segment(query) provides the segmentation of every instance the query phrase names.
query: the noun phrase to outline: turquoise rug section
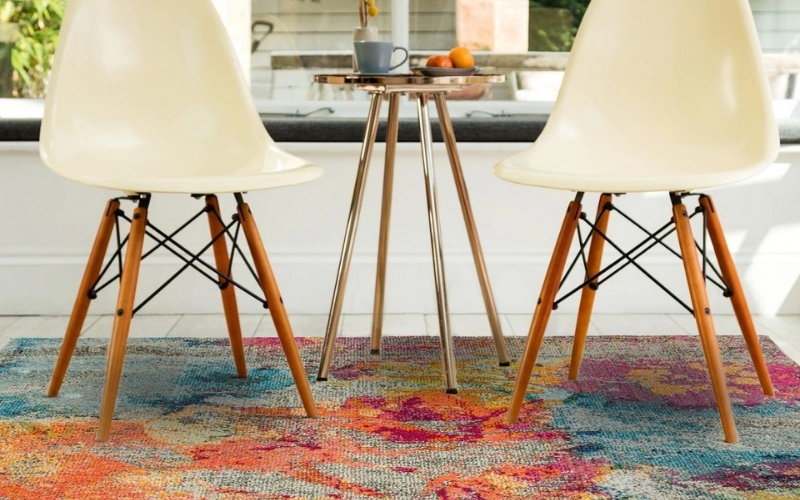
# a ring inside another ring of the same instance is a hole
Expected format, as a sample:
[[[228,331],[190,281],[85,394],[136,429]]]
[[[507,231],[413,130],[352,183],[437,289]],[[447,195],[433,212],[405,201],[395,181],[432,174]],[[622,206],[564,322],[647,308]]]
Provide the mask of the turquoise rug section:
[[[111,438],[104,444],[94,440],[105,368],[107,339],[80,339],[59,398],[43,396],[61,343],[58,339],[15,339],[0,351],[0,498],[19,499],[207,499],[754,499],[800,499],[800,369],[766,338],[761,340],[777,396],[764,398],[741,337],[719,337],[741,443],[725,444],[699,341],[698,336],[650,337],[589,337],[579,381],[567,381],[571,338],[546,337],[519,421],[512,426],[503,422],[517,367],[499,368],[490,338],[455,338],[459,394],[444,394],[438,341],[429,337],[385,337],[381,355],[370,355],[368,338],[337,339],[329,382],[314,382],[322,339],[297,339],[321,415],[320,419],[306,419],[277,339],[252,339],[245,344],[250,378],[237,379],[227,340],[178,338],[130,339]],[[511,353],[518,361],[525,338],[508,338]]]

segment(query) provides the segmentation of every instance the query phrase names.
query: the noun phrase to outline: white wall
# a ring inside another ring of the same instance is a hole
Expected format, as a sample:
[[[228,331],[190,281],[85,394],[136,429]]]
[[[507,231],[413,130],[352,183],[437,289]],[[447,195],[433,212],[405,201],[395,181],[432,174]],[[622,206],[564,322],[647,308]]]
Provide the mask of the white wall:
[[[0,143],[0,177],[3,195],[0,204],[0,314],[67,314],[70,309],[105,201],[115,193],[79,185],[56,176],[39,161],[36,143]],[[310,158],[326,168],[325,177],[306,185],[252,193],[246,196],[253,208],[290,312],[327,314],[350,200],[359,144],[292,144],[283,144],[287,151]],[[572,194],[508,184],[491,175],[491,165],[522,148],[524,144],[461,144],[460,150],[499,310],[504,313],[531,313],[560,222]],[[800,155],[787,148],[776,164],[753,181],[712,191],[755,313],[800,313],[800,168]],[[387,312],[436,312],[422,177],[417,144],[399,145],[386,303]],[[481,313],[482,302],[444,149],[440,143],[435,152],[451,311],[461,313]],[[379,214],[382,150],[374,155],[344,309],[348,313],[371,313]],[[680,312],[680,308],[631,267],[600,289],[597,312]],[[162,296],[142,310],[149,313],[193,313],[221,311],[218,293],[204,278],[185,274],[169,287]],[[187,196],[155,195],[149,218],[168,230],[199,209],[202,203]],[[647,226],[655,229],[668,219],[671,209],[666,195],[628,195],[615,200],[624,211],[638,213]],[[642,260],[685,297],[682,266],[678,260],[660,250]],[[143,262],[140,298],[176,267],[177,259],[161,254]],[[630,245],[639,235],[618,217],[611,220],[610,233]],[[115,286],[97,300],[92,313],[108,313],[113,309]],[[208,231],[202,221],[182,242],[201,246]],[[719,312],[731,312],[726,300],[712,288],[712,303]],[[258,304],[240,293],[242,310],[258,312]],[[585,212],[595,211],[596,196],[586,195]],[[232,196],[221,197],[223,210],[233,211]],[[559,311],[575,311],[578,300],[569,300]],[[243,269],[236,268],[238,277],[246,276]]]

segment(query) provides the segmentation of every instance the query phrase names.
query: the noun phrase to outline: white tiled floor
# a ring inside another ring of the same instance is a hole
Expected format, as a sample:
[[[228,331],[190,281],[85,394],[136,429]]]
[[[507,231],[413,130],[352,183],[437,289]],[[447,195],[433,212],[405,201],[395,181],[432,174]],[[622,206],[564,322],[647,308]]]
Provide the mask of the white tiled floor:
[[[740,329],[735,316],[731,315],[714,315],[714,321],[715,327],[717,335],[736,335],[740,334]],[[693,316],[688,314],[677,314],[669,315],[672,320],[677,324],[681,326],[683,330],[691,334],[696,334],[697,330],[695,320]],[[757,331],[762,334],[766,334],[766,332],[762,332],[763,328],[759,328],[760,324],[756,323]]]
[[[11,317],[6,316],[4,319],[9,320],[4,328],[0,325],[0,337],[6,337],[10,338],[19,337],[58,337],[62,335],[67,326],[69,319],[67,316],[33,316]],[[87,316],[84,322],[84,332],[90,329],[102,317],[98,316]],[[111,315],[106,318],[112,319]]]
[[[573,314],[553,313],[550,317],[545,334],[547,336],[566,336],[573,335],[575,326],[576,316]],[[506,335],[527,336],[531,324],[532,318],[532,314],[511,314],[505,315],[510,325],[511,329],[505,331]],[[600,331],[593,322],[590,322],[589,335],[599,335]]]
[[[421,314],[385,314],[383,320],[382,329],[383,335],[390,336],[400,336],[405,335],[410,336],[431,335],[430,330],[426,327],[425,316]],[[342,323],[342,331],[339,333],[344,336],[370,336],[372,329],[372,315],[344,315]],[[324,335],[325,329],[321,329],[321,335]]]
[[[180,316],[174,325],[166,334],[170,337],[186,337],[215,338],[220,336],[219,332],[223,332],[225,336],[227,331],[227,326],[224,314],[210,314],[208,315],[188,315]],[[240,326],[243,338],[253,337],[261,322],[266,319],[269,322],[269,318],[262,315],[255,315],[249,314],[240,316]]]
[[[592,317],[589,335],[674,335],[697,334],[693,318],[689,315],[607,315],[597,314]],[[224,317],[220,315],[140,315],[132,323],[130,335],[134,337],[226,337],[227,333]],[[4,346],[11,337],[62,337],[69,318],[62,316],[0,316],[0,347]],[[768,336],[791,358],[800,364],[800,316],[753,317],[759,334]],[[439,335],[437,315],[409,314],[387,314],[384,319],[384,335]],[[452,314],[451,327],[454,335],[471,336],[490,336],[489,324],[486,316],[481,314]],[[327,315],[292,315],[290,319],[296,336],[324,336],[327,321]],[[275,336],[275,331],[269,315],[241,315],[242,336]],[[369,336],[371,331],[371,315],[344,315],[340,321],[339,336]],[[88,316],[84,324],[83,337],[109,337],[113,322],[113,316]],[[501,324],[506,336],[527,335],[531,319],[529,315],[501,315]],[[575,314],[552,314],[546,335],[573,335]],[[738,323],[733,315],[715,315],[715,324],[719,335],[739,334]]]
[[[683,327],[679,323],[672,319],[670,315],[651,315],[647,314],[639,315],[597,315],[592,317],[592,322],[601,335],[666,335],[687,334],[696,332],[696,327],[689,329]],[[687,313],[687,315],[693,322],[695,320]]]
[[[176,325],[182,317],[179,315],[141,315],[131,322],[129,337],[163,337],[169,335],[171,331]],[[82,336],[95,338],[109,337],[113,326],[114,316],[108,315],[100,317],[91,327],[84,326]],[[63,332],[57,335],[46,335],[38,334],[34,336],[62,336]],[[16,331],[16,323],[9,328]]]
[[[294,334],[297,336],[308,337],[323,336],[326,329],[327,321],[327,315],[294,315],[290,316],[290,320]],[[264,315],[255,332],[255,337],[277,337],[277,333],[274,327],[273,321],[269,315]],[[341,334],[342,326],[341,320],[337,334]]]
[[[450,316],[450,325],[451,331],[454,336],[489,336],[491,333],[488,317],[483,314],[454,314]],[[429,314],[424,316],[424,326],[428,335],[439,336],[439,324],[438,315],[433,314]],[[501,314],[500,319],[501,328],[506,335],[513,335],[513,330],[507,316]]]
[[[20,318],[13,316],[0,316],[0,333],[9,325],[14,322],[18,320]]]

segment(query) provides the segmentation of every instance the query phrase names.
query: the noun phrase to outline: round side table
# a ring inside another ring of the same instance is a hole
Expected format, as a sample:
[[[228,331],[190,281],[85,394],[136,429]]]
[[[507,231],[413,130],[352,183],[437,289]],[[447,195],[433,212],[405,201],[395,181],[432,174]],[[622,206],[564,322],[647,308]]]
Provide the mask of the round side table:
[[[385,281],[394,166],[398,131],[400,98],[404,93],[416,100],[422,153],[422,164],[426,188],[429,226],[431,242],[444,375],[447,393],[457,393],[457,381],[446,289],[444,264],[432,152],[432,138],[428,104],[431,99],[435,102],[443,137],[445,142],[491,329],[501,366],[509,366],[510,360],[497,313],[456,145],[456,141],[445,98],[447,93],[473,85],[504,82],[504,75],[486,74],[466,76],[429,77],[403,74],[399,75],[319,74],[314,76],[314,81],[321,84],[352,85],[371,94],[371,99],[351,204],[325,336],[317,381],[327,380],[343,302],[344,294],[364,192],[366,176],[376,138],[382,101],[387,97],[389,102],[377,271],[371,340],[371,353],[380,353]]]

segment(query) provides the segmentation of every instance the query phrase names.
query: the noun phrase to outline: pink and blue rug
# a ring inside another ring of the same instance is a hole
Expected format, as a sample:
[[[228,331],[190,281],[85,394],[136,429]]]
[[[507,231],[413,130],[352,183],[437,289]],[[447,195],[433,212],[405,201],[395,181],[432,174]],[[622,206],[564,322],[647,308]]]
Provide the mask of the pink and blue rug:
[[[590,337],[579,382],[566,381],[571,339],[546,338],[520,420],[513,426],[502,421],[516,371],[498,367],[490,339],[457,338],[456,345],[461,391],[447,396],[442,389],[438,344],[434,338],[386,337],[381,356],[369,355],[368,339],[344,338],[337,342],[331,381],[311,384],[323,418],[305,419],[276,339],[257,339],[246,346],[251,378],[236,380],[227,341],[196,339],[131,339],[110,442],[96,443],[94,437],[104,374],[106,340],[81,339],[59,398],[43,397],[60,341],[52,339],[15,339],[0,352],[0,498],[21,499],[200,499],[516,499],[800,499],[800,369],[766,339],[762,341],[777,393],[776,398],[764,398],[740,337],[720,337],[741,444],[724,444],[698,337]],[[298,340],[311,379],[322,344],[317,338]],[[524,339],[511,338],[510,349],[519,358]]]

